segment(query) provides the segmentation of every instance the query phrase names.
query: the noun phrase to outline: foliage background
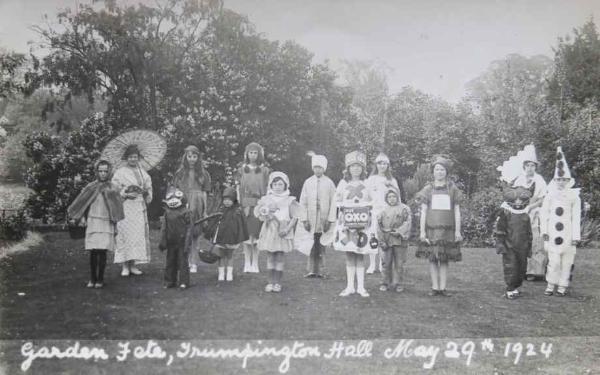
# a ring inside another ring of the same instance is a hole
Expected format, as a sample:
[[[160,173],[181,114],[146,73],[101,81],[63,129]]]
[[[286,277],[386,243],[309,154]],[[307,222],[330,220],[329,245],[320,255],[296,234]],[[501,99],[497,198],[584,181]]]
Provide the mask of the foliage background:
[[[288,172],[294,193],[298,194],[303,180],[310,174],[309,149],[326,155],[331,163],[327,173],[335,180],[340,179],[345,153],[358,147],[373,159],[379,150],[388,153],[396,177],[402,182],[404,199],[410,204],[416,190],[428,180],[427,163],[434,154],[445,153],[454,158],[453,178],[468,198],[463,212],[465,236],[476,244],[490,244],[490,229],[500,196],[495,168],[529,142],[537,146],[542,175],[548,180],[552,175],[554,147],[561,145],[590,209],[587,219],[600,217],[600,124],[597,116],[600,94],[600,40],[593,19],[558,40],[553,57],[509,55],[490,64],[488,70],[468,84],[467,95],[456,105],[408,86],[397,92],[389,92],[385,68],[363,61],[348,61],[339,73],[326,64],[313,63],[311,52],[294,42],[271,41],[262,36],[248,19],[224,7],[221,1],[166,0],[153,5],[118,7],[112,0],[80,6],[77,12],[62,11],[55,15],[58,26],[36,26],[40,40],[29,56],[0,51],[0,113],[9,125],[0,137],[13,179],[21,177],[35,193],[28,202],[30,216],[47,222],[62,221],[66,207],[80,188],[92,178],[91,167],[108,138],[130,128],[149,128],[159,132],[168,139],[168,153],[162,165],[151,173],[157,198],[161,196],[187,144],[196,144],[204,153],[204,159],[218,190],[231,181],[232,173],[242,159],[244,146],[254,140],[264,145],[271,168]],[[160,215],[160,199],[155,199],[150,211],[153,217]]]

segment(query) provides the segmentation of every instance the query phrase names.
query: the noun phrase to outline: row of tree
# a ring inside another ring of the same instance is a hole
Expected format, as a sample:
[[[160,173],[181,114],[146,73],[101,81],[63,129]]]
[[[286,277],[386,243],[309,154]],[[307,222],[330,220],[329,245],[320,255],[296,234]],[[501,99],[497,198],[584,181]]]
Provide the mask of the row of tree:
[[[496,195],[496,166],[530,142],[537,144],[543,175],[550,179],[555,147],[562,144],[586,200],[592,203],[592,216],[600,217],[600,122],[596,115],[600,101],[600,41],[593,19],[574,31],[573,37],[558,40],[553,60],[543,56],[525,57],[513,54],[491,64],[489,69],[469,84],[467,96],[456,106],[407,86],[397,93],[389,93],[384,72],[371,64],[348,62],[342,76],[347,84],[336,83],[337,74],[326,64],[313,63],[311,53],[294,42],[282,43],[265,39],[246,18],[224,8],[221,1],[168,0],[155,6],[118,7],[111,1],[93,5],[81,5],[76,12],[64,11],[56,15],[59,27],[38,26],[43,57],[0,54],[1,111],[9,115],[16,126],[9,137],[23,141],[28,159],[25,166],[15,163],[20,168],[28,167],[25,180],[37,193],[29,202],[34,217],[59,220],[77,188],[92,178],[91,165],[108,138],[130,128],[150,128],[166,136],[169,147],[164,164],[152,173],[158,192],[177,165],[182,149],[191,142],[203,149],[208,167],[216,182],[230,181],[233,168],[241,161],[244,145],[253,140],[264,144],[271,167],[288,171],[296,191],[310,171],[308,158],[303,157],[309,149],[327,155],[330,161],[329,175],[339,179],[345,153],[358,147],[373,155],[383,149],[390,157],[397,177],[406,183],[407,196],[410,200],[416,179],[409,178],[436,153],[446,153],[456,161],[455,178],[467,195],[478,201]],[[15,147],[12,151],[14,161],[25,160]],[[488,212],[485,206],[474,210]]]

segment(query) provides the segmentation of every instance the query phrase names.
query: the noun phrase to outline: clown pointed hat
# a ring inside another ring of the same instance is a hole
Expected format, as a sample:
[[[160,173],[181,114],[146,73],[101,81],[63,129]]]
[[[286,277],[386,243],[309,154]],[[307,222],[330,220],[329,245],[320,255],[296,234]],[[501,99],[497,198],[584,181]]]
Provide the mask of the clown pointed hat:
[[[566,159],[562,150],[561,146],[557,146],[556,161],[555,168],[554,179],[561,178],[565,178],[572,179],[572,177]]]
[[[523,163],[528,162],[532,162],[539,165],[534,144],[529,144],[524,147],[524,149],[517,154],[521,159]]]

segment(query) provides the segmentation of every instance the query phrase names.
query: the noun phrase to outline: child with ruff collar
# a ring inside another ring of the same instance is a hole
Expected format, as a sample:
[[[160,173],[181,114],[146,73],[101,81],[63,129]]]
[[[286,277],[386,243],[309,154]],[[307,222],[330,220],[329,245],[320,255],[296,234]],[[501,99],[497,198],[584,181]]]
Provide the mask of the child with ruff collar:
[[[548,192],[543,201],[541,212],[541,232],[548,254],[548,263],[546,277],[548,283],[544,294],[549,296],[553,294],[556,286],[556,295],[565,296],[569,285],[570,273],[576,253],[576,246],[581,237],[581,201],[579,196],[580,190],[571,188],[575,182],[571,175],[568,165],[560,145],[557,149],[555,171],[553,179],[549,185]]]
[[[532,231],[529,214],[527,208],[532,194],[531,190],[520,187],[514,187],[506,186],[504,193],[504,201],[496,221],[494,235],[495,233],[497,253],[502,254],[503,260],[503,269],[506,286],[505,297],[508,299],[514,299],[521,296],[519,289],[525,279],[527,267],[527,259],[531,256],[532,246]]]
[[[267,195],[261,198],[254,209],[254,215],[264,222],[257,243],[258,250],[267,252],[267,268],[269,272],[269,281],[265,288],[265,292],[280,292],[282,288],[281,283],[284,266],[284,254],[293,250],[294,228],[299,217],[301,208],[295,198],[289,194],[289,177],[284,172],[274,172],[269,175],[268,191]]]

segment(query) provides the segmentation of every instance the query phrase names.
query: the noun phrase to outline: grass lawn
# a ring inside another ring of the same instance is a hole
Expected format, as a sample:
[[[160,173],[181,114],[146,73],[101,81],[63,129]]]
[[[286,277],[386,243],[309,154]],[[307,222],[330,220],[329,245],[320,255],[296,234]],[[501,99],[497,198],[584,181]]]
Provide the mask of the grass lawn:
[[[371,298],[362,298],[357,295],[343,298],[337,295],[345,286],[345,267],[343,253],[329,251],[326,256],[328,279],[303,279],[306,258],[297,252],[287,255],[282,293],[264,293],[267,274],[244,274],[240,272],[243,260],[241,251],[235,252],[234,282],[216,282],[216,265],[202,265],[197,274],[192,274],[192,286],[184,291],[162,288],[164,257],[156,248],[158,232],[152,231],[153,244],[152,263],[140,267],[146,273],[138,277],[121,278],[119,266],[109,263],[105,280],[107,284],[101,291],[84,288],[88,278],[88,254],[82,250],[83,242],[70,240],[67,233],[45,233],[45,242],[29,251],[12,255],[0,260],[0,340],[92,339],[129,340],[160,339],[201,340],[235,339],[290,340],[322,340],[471,338],[554,337],[600,336],[600,261],[597,249],[580,249],[577,254],[575,274],[570,295],[564,298],[543,296],[544,282],[527,282],[522,289],[523,297],[512,302],[501,297],[504,290],[500,256],[492,249],[463,249],[463,262],[450,264],[449,283],[450,297],[427,297],[430,285],[427,263],[410,255],[407,270],[408,285],[404,293],[378,292],[379,274],[367,275],[367,288],[371,294]],[[599,351],[589,347],[588,354],[600,359]],[[260,266],[266,270],[264,254]]]

